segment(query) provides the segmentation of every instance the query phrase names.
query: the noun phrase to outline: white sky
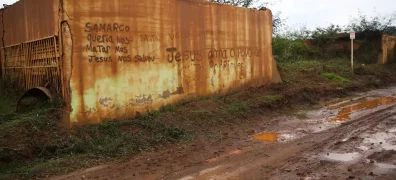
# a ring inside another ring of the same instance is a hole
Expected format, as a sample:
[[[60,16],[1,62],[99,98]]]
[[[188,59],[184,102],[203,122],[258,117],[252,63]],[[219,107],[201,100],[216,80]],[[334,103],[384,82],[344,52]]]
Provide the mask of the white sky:
[[[268,7],[275,13],[280,11],[282,13],[282,17],[287,19],[285,24],[288,26],[294,27],[303,25],[309,28],[314,28],[318,26],[325,26],[331,23],[335,24],[344,25],[348,24],[351,18],[357,16],[359,10],[363,13],[369,16],[373,16],[378,14],[387,15],[396,12],[396,0],[262,0],[264,1],[268,1],[275,4]],[[17,1],[15,0],[0,0],[0,8],[5,4],[11,4]]]
[[[274,13],[280,11],[283,18],[287,18],[286,24],[289,26],[299,26],[304,25],[311,29],[320,26],[325,26],[334,23],[342,26],[348,24],[352,17],[357,17],[359,10],[364,14],[370,17],[375,16],[379,14],[383,16],[396,12],[396,0],[280,0],[269,0],[276,4],[269,7]]]

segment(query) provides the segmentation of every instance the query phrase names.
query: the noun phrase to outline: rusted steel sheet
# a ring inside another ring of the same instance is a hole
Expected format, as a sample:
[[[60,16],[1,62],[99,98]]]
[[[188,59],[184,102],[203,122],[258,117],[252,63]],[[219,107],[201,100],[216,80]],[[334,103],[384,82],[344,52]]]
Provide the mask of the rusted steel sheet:
[[[59,0],[20,0],[14,4],[4,9],[3,17],[4,23],[4,46],[10,46],[25,42],[43,38],[56,35],[58,34],[59,24]]]
[[[64,69],[71,69],[70,87],[71,91],[71,110],[70,119],[72,124],[95,123],[108,119],[133,117],[138,112],[144,113],[150,110],[188,98],[227,92],[237,88],[263,85],[268,83],[279,82],[280,78],[272,53],[272,15],[270,10],[259,11],[199,1],[183,0],[130,0],[116,1],[94,0],[64,0],[64,10],[69,16],[64,16],[71,31],[66,35],[71,37],[72,41],[66,49],[72,49],[72,64]]]
[[[0,45],[1,51],[1,65],[2,73],[14,81],[19,82],[20,86],[26,90],[32,88],[45,85],[48,81],[55,91],[60,94],[62,88],[61,84],[60,59],[61,61],[58,35],[61,18],[59,8],[60,0],[20,0],[14,4],[6,7],[0,11],[1,15],[0,19],[1,29],[0,35],[1,41]]]
[[[379,58],[378,64],[384,64],[394,62],[396,62],[396,36],[382,35],[382,54]]]
[[[3,14],[4,10],[2,9],[0,9],[0,76],[1,78],[4,74],[4,56],[3,58],[4,54],[2,48],[4,46],[3,43],[3,36],[4,38],[3,33],[4,29]]]

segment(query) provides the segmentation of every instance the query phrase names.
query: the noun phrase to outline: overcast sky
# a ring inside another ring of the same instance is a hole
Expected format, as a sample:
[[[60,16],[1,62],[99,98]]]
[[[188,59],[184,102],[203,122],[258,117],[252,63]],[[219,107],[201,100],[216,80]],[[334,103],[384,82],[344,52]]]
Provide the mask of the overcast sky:
[[[396,12],[396,0],[281,0],[281,2],[278,0],[270,0],[276,3],[270,6],[270,8],[274,13],[280,11],[283,18],[287,18],[287,25],[291,26],[296,25],[298,26],[303,25],[307,26],[309,28],[313,28],[319,26],[324,26],[328,25],[332,23],[335,24],[344,25],[348,24],[352,17],[357,17],[359,10],[364,14],[368,16],[374,16],[379,14],[384,15],[389,15]]]
[[[314,28],[318,26],[325,26],[331,23],[335,24],[344,25],[348,24],[352,17],[356,17],[359,10],[363,13],[369,16],[373,16],[377,14],[385,15],[389,15],[394,12],[396,12],[396,0],[263,0],[265,1],[269,1],[276,4],[269,7],[274,13],[279,11],[282,13],[282,17],[287,19],[286,24],[292,27],[303,26],[303,25],[309,28]],[[15,0],[0,0],[0,4],[1,8],[5,4],[11,4],[17,1]]]

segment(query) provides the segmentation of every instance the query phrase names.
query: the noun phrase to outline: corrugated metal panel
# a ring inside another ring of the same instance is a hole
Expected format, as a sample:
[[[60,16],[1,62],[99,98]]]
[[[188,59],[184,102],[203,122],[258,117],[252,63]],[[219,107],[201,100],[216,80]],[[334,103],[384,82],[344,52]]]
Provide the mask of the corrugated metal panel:
[[[42,86],[48,81],[59,93],[61,88],[60,77],[60,61],[59,42],[57,37],[60,19],[59,15],[59,0],[21,0],[1,10],[1,30],[0,34],[1,40],[0,47],[2,54],[1,53],[2,74],[8,76],[13,80],[17,81],[25,89]]]
[[[4,31],[5,29],[4,40],[5,46],[10,46],[14,45],[28,41],[32,41],[37,39],[41,39],[47,37],[57,35],[59,27],[59,18],[58,14],[59,0],[20,0],[14,4],[4,9],[4,15],[3,13],[4,23]]]
[[[72,74],[70,82],[71,94],[71,123],[97,123],[105,119],[133,117],[137,112],[144,112],[188,98],[208,95],[218,93],[224,93],[237,88],[262,85],[272,82],[279,82],[280,78],[272,54],[272,16],[269,10],[259,11],[218,4],[186,0],[132,0],[116,1],[94,0],[64,0],[64,8],[68,15],[66,19],[70,25],[72,40],[72,66],[63,68],[72,68]]]

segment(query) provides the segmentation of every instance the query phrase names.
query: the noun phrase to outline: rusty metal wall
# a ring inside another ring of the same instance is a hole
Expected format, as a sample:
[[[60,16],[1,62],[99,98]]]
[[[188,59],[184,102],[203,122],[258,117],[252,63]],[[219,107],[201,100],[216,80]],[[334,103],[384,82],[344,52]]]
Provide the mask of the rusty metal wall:
[[[379,64],[384,64],[389,63],[396,62],[396,36],[383,35],[382,38],[382,56],[380,56],[379,60]]]
[[[58,34],[59,24],[59,0],[20,0],[14,4],[4,9],[3,17],[4,23],[4,46],[12,46],[21,43],[38,39],[40,39]]]
[[[52,86],[59,93],[61,92],[60,69],[60,56],[58,34],[61,17],[59,11],[60,0],[20,0],[14,4],[6,7],[1,10],[1,15],[0,19],[1,25],[1,30],[0,35],[1,41],[0,45],[1,51],[1,64],[2,74],[18,82],[22,88],[27,89],[39,86],[43,86],[46,82],[50,82]]]
[[[3,17],[4,9],[0,9],[0,76],[1,78],[4,74],[4,57],[5,59],[4,54],[2,48],[3,47],[4,47],[3,43],[4,39],[3,32],[4,34],[4,24]]]
[[[71,91],[70,100],[71,109],[70,118],[72,124],[97,123],[107,119],[135,117],[136,112],[144,113],[151,109],[157,109],[162,106],[174,103],[183,99],[227,92],[238,88],[263,85],[268,83],[279,82],[280,78],[272,53],[272,15],[270,10],[259,11],[193,0],[130,0],[116,1],[94,0],[64,0],[64,11],[68,14],[64,19],[68,24],[72,41],[66,49],[72,48],[72,64],[64,69],[71,69],[70,87]]]

